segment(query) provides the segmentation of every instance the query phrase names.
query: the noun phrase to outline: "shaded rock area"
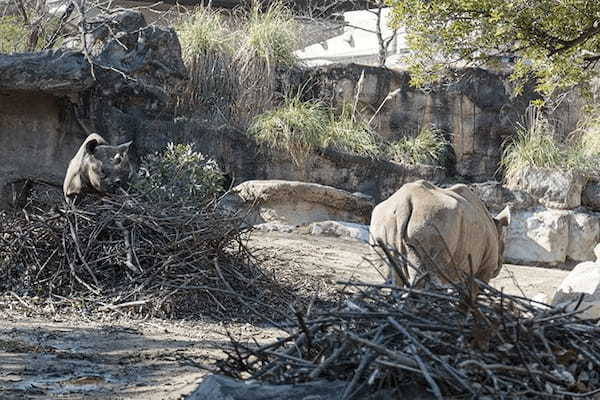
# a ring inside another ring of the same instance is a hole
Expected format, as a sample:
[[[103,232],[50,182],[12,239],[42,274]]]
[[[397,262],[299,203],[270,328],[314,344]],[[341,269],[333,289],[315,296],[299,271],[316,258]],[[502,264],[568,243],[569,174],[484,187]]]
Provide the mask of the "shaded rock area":
[[[594,211],[600,211],[600,182],[594,180],[587,183],[584,188],[582,194],[582,200],[581,198],[582,205]]]
[[[470,186],[484,203],[489,210],[498,212],[506,206],[509,205],[513,209],[523,209],[532,207],[537,205],[537,200],[526,192],[518,190],[511,190],[497,181],[487,181],[487,182],[471,184]]]

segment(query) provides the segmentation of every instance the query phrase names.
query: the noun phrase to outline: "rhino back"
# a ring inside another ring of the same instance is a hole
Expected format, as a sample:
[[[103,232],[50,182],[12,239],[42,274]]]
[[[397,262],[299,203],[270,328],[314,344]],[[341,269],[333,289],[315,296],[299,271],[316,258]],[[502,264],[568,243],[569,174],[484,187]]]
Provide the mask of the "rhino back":
[[[467,272],[469,268],[469,254],[473,263],[474,273],[496,267],[498,250],[496,229],[484,205],[470,189],[463,185],[443,190],[424,181],[417,181],[405,185],[392,196],[375,208],[371,223],[372,235],[388,245],[407,255],[417,266],[426,267],[434,263],[439,266],[456,265]],[[411,248],[416,248],[418,254],[409,253]]]

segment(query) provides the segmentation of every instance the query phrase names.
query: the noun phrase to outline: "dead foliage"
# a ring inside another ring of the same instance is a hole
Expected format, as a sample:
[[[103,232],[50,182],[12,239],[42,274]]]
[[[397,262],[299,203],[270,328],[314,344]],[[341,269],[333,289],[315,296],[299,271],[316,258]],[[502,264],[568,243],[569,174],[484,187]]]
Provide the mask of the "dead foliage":
[[[507,295],[481,282],[472,280],[464,287],[457,285],[450,289],[433,284],[426,289],[405,288],[359,283],[346,283],[356,294],[341,305],[328,311],[312,314],[310,319],[298,313],[293,317],[296,321],[290,335],[274,343],[258,347],[250,347],[232,339],[233,350],[218,365],[221,372],[236,378],[261,380],[271,383],[297,383],[318,380],[345,380],[349,384],[340,399],[361,399],[368,393],[392,393],[400,399],[405,387],[421,386],[438,399],[459,398],[493,399],[554,398],[562,399],[589,398],[600,391],[600,328],[595,321],[579,319],[576,312],[548,306],[523,297]],[[477,299],[469,298],[475,284],[480,292]]]
[[[17,213],[0,216],[0,293],[11,294],[19,298],[43,298],[58,302],[67,302],[80,308],[145,316],[180,317],[209,316],[228,319],[280,320],[290,302],[301,301],[295,291],[255,262],[243,242],[248,229],[242,222],[242,216],[223,212],[212,202],[196,204],[164,200],[148,201],[141,192],[133,192],[102,198],[88,198],[81,204],[50,210],[33,204]]]

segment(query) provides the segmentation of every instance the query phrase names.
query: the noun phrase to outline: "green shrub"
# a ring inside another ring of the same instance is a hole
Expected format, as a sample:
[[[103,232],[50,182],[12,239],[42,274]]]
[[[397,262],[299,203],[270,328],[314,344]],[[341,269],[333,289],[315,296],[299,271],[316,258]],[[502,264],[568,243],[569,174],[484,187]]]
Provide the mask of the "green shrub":
[[[442,132],[438,129],[433,127],[429,128],[424,128],[414,137],[405,137],[396,142],[389,145],[387,151],[388,157],[392,160],[413,165],[419,164],[440,165],[442,164],[446,153],[448,142],[444,137]]]
[[[223,190],[223,177],[216,163],[211,159],[207,159],[200,153],[193,151],[192,145],[174,144],[170,143],[164,152],[149,155],[142,159],[138,178],[134,184],[134,189],[143,192],[149,201],[160,202],[167,200],[173,202],[195,203],[199,206],[213,200],[215,194]]]
[[[569,171],[580,173],[587,176],[598,176],[600,172],[600,165],[598,159],[600,155],[600,120],[593,116],[584,120],[579,129],[573,132],[564,140],[559,140],[554,129],[543,115],[539,108],[532,108],[528,111],[527,120],[524,124],[519,125],[515,137],[504,147],[501,163],[505,173],[505,180],[510,183],[517,176],[520,171],[530,168]]]

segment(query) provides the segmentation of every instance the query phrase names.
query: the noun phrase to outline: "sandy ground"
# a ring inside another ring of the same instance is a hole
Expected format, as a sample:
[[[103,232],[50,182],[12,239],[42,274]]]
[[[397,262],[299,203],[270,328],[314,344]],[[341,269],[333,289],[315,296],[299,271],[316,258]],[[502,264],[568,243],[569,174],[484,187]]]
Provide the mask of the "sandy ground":
[[[240,340],[266,342],[281,336],[282,332],[274,328],[240,323],[226,323],[210,321],[117,320],[100,315],[84,316],[70,315],[55,315],[51,318],[35,317],[20,301],[0,301],[0,399],[180,399],[190,392],[207,372],[200,366],[213,364],[215,360],[222,356],[228,342],[226,331]],[[382,277],[364,257],[370,254],[370,248],[364,243],[333,238],[293,234],[269,233],[255,233],[247,243],[259,259],[269,260],[276,268],[289,268],[306,272],[310,278],[327,285],[352,278],[381,283]],[[510,293],[550,300],[554,291],[568,271],[508,265],[491,284]]]

